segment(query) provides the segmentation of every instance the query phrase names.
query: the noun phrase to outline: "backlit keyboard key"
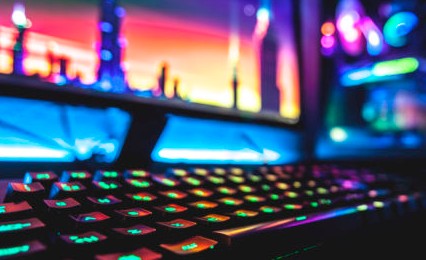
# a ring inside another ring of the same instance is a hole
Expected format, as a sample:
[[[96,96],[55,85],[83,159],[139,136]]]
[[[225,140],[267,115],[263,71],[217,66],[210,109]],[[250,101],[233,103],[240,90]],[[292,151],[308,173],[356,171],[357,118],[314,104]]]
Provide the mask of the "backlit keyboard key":
[[[166,205],[154,207],[158,210],[164,213],[169,214],[176,214],[185,212],[189,208],[176,204],[168,204]]]
[[[61,198],[70,197],[81,196],[86,191],[86,187],[79,182],[55,182],[52,187],[49,198]]]
[[[219,186],[221,187],[216,188],[217,191],[222,194],[228,195],[232,195],[238,192],[237,191],[236,189],[224,186]]]
[[[58,177],[54,172],[50,171],[46,171],[44,172],[27,172],[24,177],[23,180],[23,182],[27,184],[37,182],[41,183],[46,189],[48,189],[52,183],[58,181]]]
[[[217,175],[222,176],[226,175],[227,172],[226,171],[224,168],[216,167],[212,169],[212,172]]]
[[[44,244],[37,240],[33,240],[31,241],[20,243],[14,243],[13,245],[5,247],[6,246],[1,245],[0,248],[0,259],[16,258],[17,259],[33,257],[34,259],[38,259],[38,255],[36,254],[46,251],[47,247]]]
[[[115,211],[120,217],[122,221],[127,221],[138,220],[144,219],[149,216],[152,215],[152,212],[142,208],[129,208],[131,209],[127,209],[115,210]]]
[[[169,244],[161,244],[160,246],[165,249],[174,254],[183,256],[188,255],[195,255],[212,249],[216,246],[218,242],[217,241],[200,236],[195,236],[177,243]]]
[[[162,255],[161,254],[144,247],[136,250],[118,253],[106,254],[100,255],[96,255],[95,258],[97,260],[117,260],[115,259],[122,260],[157,260],[162,259]]]
[[[203,201],[198,201],[187,204],[190,205],[192,207],[203,210],[213,209],[217,207],[218,205],[218,203],[213,202],[209,201],[201,200]]]
[[[212,183],[212,184],[219,185],[223,184],[227,181],[224,178],[216,176],[207,176],[206,180]]]
[[[96,171],[94,176],[93,179],[95,181],[99,181],[114,180],[119,180],[117,179],[121,178],[121,174],[117,171],[109,171],[103,170],[100,170]]]
[[[48,208],[48,211],[52,211],[58,213],[68,213],[76,210],[80,208],[82,206],[79,202],[72,198],[64,198],[66,199],[58,200],[44,200],[44,202]]]
[[[79,224],[98,224],[102,222],[104,222],[110,219],[110,216],[106,215],[105,214],[101,212],[95,211],[96,212],[84,213],[85,214],[72,215],[70,216],[73,220]]]
[[[186,198],[188,195],[188,194],[179,190],[170,190],[166,191],[161,191],[158,193],[168,198],[173,199],[174,199],[178,200]]]
[[[230,197],[227,197],[219,199],[217,201],[225,205],[230,206],[238,206],[243,204],[243,200],[238,199]]]
[[[114,196],[112,195],[105,195],[107,196],[93,197],[91,196],[87,197],[87,200],[91,202],[94,207],[99,208],[108,208],[119,205],[122,201]]]
[[[264,202],[266,199],[264,197],[255,195],[247,195],[243,197],[245,198],[244,199],[249,202],[256,203]]]
[[[228,216],[217,214],[209,214],[204,216],[196,218],[196,219],[202,223],[209,224],[224,223],[230,220],[230,217]]]
[[[107,192],[114,192],[120,189],[121,188],[121,184],[119,182],[110,180],[106,180],[104,181],[93,181],[92,183],[96,190],[97,189],[98,191]]]
[[[199,186],[203,183],[200,179],[193,177],[184,177],[183,176],[182,181],[185,183],[191,186]]]
[[[208,175],[209,173],[209,171],[208,170],[203,168],[199,168],[195,167],[196,168],[193,168],[189,171],[192,173],[198,176],[204,177]]]
[[[197,223],[183,219],[175,219],[175,220],[164,222],[157,222],[157,224],[164,228],[165,228],[168,230],[184,230],[188,229],[197,225]]]
[[[189,172],[183,169],[175,168],[171,168],[167,170],[166,173],[167,176],[184,177],[189,175]]]
[[[106,240],[107,238],[108,237],[100,233],[92,231],[89,231],[89,232],[73,234],[60,235],[60,237],[66,244],[71,245],[86,245],[90,244],[91,245],[100,243]]]
[[[232,182],[236,184],[241,184],[245,182],[245,178],[241,176],[230,175],[229,177],[228,175],[228,179]]]
[[[238,188],[241,192],[248,193],[252,193],[256,191],[257,190],[253,187],[248,185],[239,185]]]
[[[151,202],[157,199],[158,198],[154,195],[150,193],[146,192],[141,192],[137,193],[129,193],[125,196],[133,202],[138,203],[142,203],[140,202],[146,203]]]
[[[142,225],[138,224],[133,226],[120,228],[113,228],[112,230],[117,233],[121,235],[126,237],[130,237],[134,238],[135,237],[144,237],[147,235],[154,233],[156,230],[157,229],[144,225]]]
[[[259,213],[255,211],[250,210],[246,210],[242,209],[241,210],[237,210],[230,214],[231,215],[236,217],[245,218],[249,218],[257,216]]]
[[[88,185],[92,180],[92,174],[87,171],[63,171],[60,181],[63,182],[73,182],[77,181],[84,184]]]
[[[125,170],[123,176],[124,174],[124,178],[131,178],[129,179],[138,178],[146,178],[150,177],[150,173],[147,171],[139,169],[127,169],[129,170]]]
[[[45,225],[40,219],[36,218],[28,218],[30,219],[25,219],[6,222],[0,222],[0,239],[4,239],[8,237],[8,235],[13,235],[22,233],[26,233],[26,234],[30,231],[38,231],[45,228]]]
[[[129,178],[125,180],[125,182],[131,189],[136,190],[141,190],[150,188],[152,185],[153,184],[149,181],[145,179],[139,178],[137,179],[133,178]]]
[[[270,206],[263,206],[259,208],[259,211],[267,214],[271,214],[280,212],[282,209],[278,207]]]
[[[30,201],[35,201],[41,199],[46,195],[44,186],[41,183],[37,182],[27,184],[15,182],[10,182],[8,185],[5,201],[9,202],[10,201],[21,201],[25,200]]]
[[[33,208],[25,201],[21,201],[23,202],[13,203],[14,202],[8,203],[0,204],[0,220],[3,220],[8,219],[12,217],[16,218],[21,216],[30,215],[33,210]]]
[[[205,198],[207,197],[211,197],[209,196],[213,195],[213,192],[209,190],[202,188],[193,188],[195,189],[188,190],[188,192],[196,196]]]
[[[157,183],[165,186],[172,187],[176,187],[181,183],[178,180],[171,178],[166,177],[161,175],[155,175],[151,177]]]

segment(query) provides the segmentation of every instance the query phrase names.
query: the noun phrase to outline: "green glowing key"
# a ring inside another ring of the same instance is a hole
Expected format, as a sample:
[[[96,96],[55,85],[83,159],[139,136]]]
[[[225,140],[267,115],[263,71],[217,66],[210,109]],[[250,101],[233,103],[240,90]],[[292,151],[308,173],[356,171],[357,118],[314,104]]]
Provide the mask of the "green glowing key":
[[[24,253],[29,251],[30,250],[30,246],[26,244],[25,245],[13,247],[5,248],[0,248],[0,257],[5,257],[17,255],[21,253]]]
[[[58,201],[54,204],[59,207],[63,207],[67,206],[67,203],[63,201]]]
[[[136,255],[130,254],[132,255],[125,255],[118,257],[118,260],[142,260],[142,258]]]
[[[40,173],[36,175],[36,179],[43,180],[48,180],[50,177],[51,176],[47,173]]]
[[[192,244],[184,245],[182,246],[182,250],[185,251],[194,249],[199,246],[196,244],[198,243],[190,243]]]

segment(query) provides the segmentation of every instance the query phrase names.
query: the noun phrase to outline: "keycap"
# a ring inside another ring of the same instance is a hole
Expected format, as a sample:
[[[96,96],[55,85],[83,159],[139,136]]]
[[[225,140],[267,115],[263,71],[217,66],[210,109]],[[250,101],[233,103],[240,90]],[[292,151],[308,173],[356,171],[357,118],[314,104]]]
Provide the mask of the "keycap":
[[[219,204],[214,202],[203,200],[199,200],[201,201],[197,201],[189,203],[188,204],[189,206],[202,210],[207,210],[216,208],[218,205]]]
[[[155,228],[144,225],[138,224],[129,227],[113,228],[112,230],[117,233],[121,234],[123,236],[135,238],[136,237],[147,237],[145,236],[153,233],[157,230]]]
[[[243,204],[244,203],[243,200],[242,200],[235,198],[229,197],[226,197],[222,198],[217,200],[217,201],[225,205],[230,206],[239,206]]]
[[[224,178],[216,176],[207,176],[206,180],[213,184],[218,185],[224,184],[227,181]]]
[[[160,191],[159,194],[160,194],[171,199],[180,200],[185,198],[189,195],[188,194],[179,190],[169,190],[165,191]]]
[[[195,175],[202,177],[208,176],[209,172],[208,170],[204,168],[194,167],[195,168],[191,168],[189,171]]]
[[[139,169],[127,169],[129,170],[125,170],[123,176],[124,174],[124,178],[136,179],[141,178],[146,178],[150,177],[150,173],[147,171]]]
[[[117,180],[120,178],[121,178],[121,173],[117,171],[98,170],[97,170],[94,175],[93,179],[94,181],[98,181]]]
[[[201,188],[196,188],[188,190],[188,192],[196,196],[205,198],[209,197],[213,195],[213,192],[207,189]]]
[[[169,204],[165,205],[159,206],[154,207],[161,212],[168,214],[176,214],[181,213],[187,211],[188,208],[177,204]]]
[[[131,208],[127,209],[115,210],[115,211],[119,216],[122,221],[130,221],[135,220],[139,221],[145,219],[149,216],[152,215],[152,212],[142,208],[137,207],[139,208]]]
[[[80,203],[73,198],[64,198],[66,199],[52,200],[43,200],[46,205],[49,211],[57,213],[70,214],[68,213],[74,212],[79,209],[80,209],[81,205]]]
[[[211,170],[214,174],[222,176],[226,175],[227,171],[223,168],[219,167],[213,167],[215,168],[211,168],[213,169]]]
[[[189,175],[189,172],[184,169],[176,168],[170,168],[166,170],[166,176],[169,176],[174,177],[172,176],[179,177],[184,177]]]
[[[215,224],[228,222],[230,219],[230,217],[228,216],[223,215],[219,214],[209,214],[199,217],[195,218],[201,223],[203,223],[209,225],[213,225]]]
[[[197,225],[197,223],[195,222],[183,219],[174,219],[174,220],[163,222],[157,222],[157,224],[161,227],[165,228],[170,231],[173,230],[186,230]]]
[[[127,193],[125,196],[133,202],[137,204],[144,203],[149,203],[157,199],[158,198],[154,195],[150,193],[146,192],[140,192],[136,193]]]
[[[259,209],[259,211],[264,213],[267,214],[271,214],[280,212],[282,209],[278,207],[270,206],[261,206]]]
[[[44,198],[46,194],[45,189],[41,183],[37,182],[27,184],[15,182],[10,182],[7,189],[5,201],[8,202],[12,202],[23,201],[25,200],[30,202],[38,201]]]
[[[238,217],[241,218],[249,218],[257,216],[259,213],[255,211],[250,210],[240,209],[241,210],[237,210],[229,214],[232,216]]]
[[[108,221],[111,217],[103,213],[98,211],[97,211],[86,213],[74,215],[70,215],[70,218],[75,221],[76,224],[87,226],[97,226],[104,223]]]
[[[129,178],[125,180],[126,185],[132,189],[135,190],[145,190],[151,187],[152,185],[153,184],[149,181],[145,179],[139,178],[137,179],[133,178]]]
[[[176,255],[186,256],[199,254],[208,250],[214,249],[214,248],[218,243],[217,241],[203,237],[204,236],[195,236],[177,243],[169,244],[160,244],[161,247]]]
[[[83,184],[84,185],[89,185],[92,181],[92,175],[90,172],[86,171],[63,171],[62,176],[61,174],[60,182],[78,182]]]
[[[153,181],[154,181],[159,184],[168,187],[176,187],[181,183],[178,180],[171,178],[166,177],[162,175],[153,175],[152,177]]]
[[[0,259],[16,258],[17,259],[30,258],[30,257],[35,259],[40,258],[39,254],[46,251],[47,248],[46,245],[41,242],[37,240],[32,240],[27,242],[13,243],[14,244],[8,246],[2,245],[0,245]]]
[[[251,195],[245,195],[244,198],[246,201],[253,203],[257,203],[264,202],[266,199],[264,197],[250,194]]]
[[[46,190],[49,190],[52,183],[58,181],[58,176],[52,171],[45,171],[43,172],[28,172],[24,175],[23,182],[26,184],[35,183],[33,182],[38,182],[42,184]]]
[[[14,202],[0,204],[0,220],[4,220],[13,218],[17,218],[30,215],[33,210],[33,209],[29,203],[25,201],[20,201],[22,202],[12,203]]]
[[[79,182],[55,182],[52,187],[51,190],[49,198],[56,199],[61,198],[81,196],[84,195],[85,191],[86,191],[86,187]]]
[[[109,208],[114,207],[118,205],[123,201],[119,199],[112,195],[107,195],[105,196],[101,196],[97,197],[89,196],[87,198],[88,202],[89,200],[95,208]]]
[[[239,185],[238,188],[241,192],[246,193],[252,193],[256,191],[257,190],[253,187],[248,185]]]
[[[31,231],[40,231],[40,230],[45,228],[45,225],[40,219],[36,218],[28,218],[30,219],[25,219],[17,220],[6,222],[0,222],[0,239],[4,239],[11,235],[24,234],[28,235],[27,234]]]
[[[236,189],[224,186],[219,186],[221,187],[217,187],[216,189],[219,193],[227,195],[232,195],[238,192],[237,191]]]
[[[144,247],[141,248],[136,250],[131,251],[123,252],[108,254],[96,255],[95,258],[97,260],[142,260],[157,260],[162,259],[162,255],[161,254]]]
[[[229,177],[228,175],[228,179],[232,182],[236,184],[241,184],[245,182],[245,178],[241,176],[230,175]]]
[[[71,245],[86,245],[90,244],[91,245],[100,243],[106,240],[107,238],[108,237],[103,234],[98,232],[92,231],[88,231],[90,232],[71,234],[64,234],[60,235],[60,237],[66,244]]]
[[[184,177],[183,176],[182,181],[185,183],[191,186],[199,186],[203,184],[203,180],[202,182],[200,179],[190,176],[186,176],[188,177]]]
[[[93,181],[92,184],[97,191],[103,194],[106,193],[113,193],[119,191],[122,185],[119,182],[111,180],[105,180],[103,181]]]

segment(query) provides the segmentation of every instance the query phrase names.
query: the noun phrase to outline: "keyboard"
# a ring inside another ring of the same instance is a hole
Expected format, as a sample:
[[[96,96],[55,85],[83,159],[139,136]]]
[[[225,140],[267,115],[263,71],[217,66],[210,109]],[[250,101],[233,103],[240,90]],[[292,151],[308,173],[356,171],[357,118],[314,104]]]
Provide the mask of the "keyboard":
[[[424,211],[426,204],[423,185],[408,178],[369,169],[357,169],[331,165],[284,165],[280,166],[264,166],[249,170],[236,167],[218,168],[171,168],[159,173],[150,172],[142,169],[100,170],[26,172],[21,179],[8,182],[4,200],[0,202],[0,258],[71,259],[119,259],[123,260],[150,259],[217,259],[221,257],[239,257],[249,254],[249,259],[281,259],[317,251],[327,240],[339,242],[341,235],[386,223],[393,225],[395,220]]]

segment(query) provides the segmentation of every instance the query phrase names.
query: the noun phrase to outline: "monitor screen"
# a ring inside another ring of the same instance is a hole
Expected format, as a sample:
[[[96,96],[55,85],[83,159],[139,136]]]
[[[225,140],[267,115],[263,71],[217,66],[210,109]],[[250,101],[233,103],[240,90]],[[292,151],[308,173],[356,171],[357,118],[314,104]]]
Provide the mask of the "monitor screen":
[[[325,124],[317,151],[320,157],[367,157],[373,155],[379,156],[424,154],[426,146],[426,97],[425,64],[426,28],[423,21],[426,15],[426,3],[422,1],[406,0],[381,1],[339,0],[324,3],[323,23],[319,29],[321,33],[320,43],[323,65],[324,106]]]
[[[249,0],[164,0],[148,1],[126,0],[45,0],[29,1],[18,0],[0,2],[0,74],[30,77],[56,84],[60,87],[74,87],[151,99],[180,101],[183,107],[190,102],[212,110],[219,108],[270,116],[275,120],[295,125],[300,119],[300,97],[298,63],[293,14],[293,1]]]

